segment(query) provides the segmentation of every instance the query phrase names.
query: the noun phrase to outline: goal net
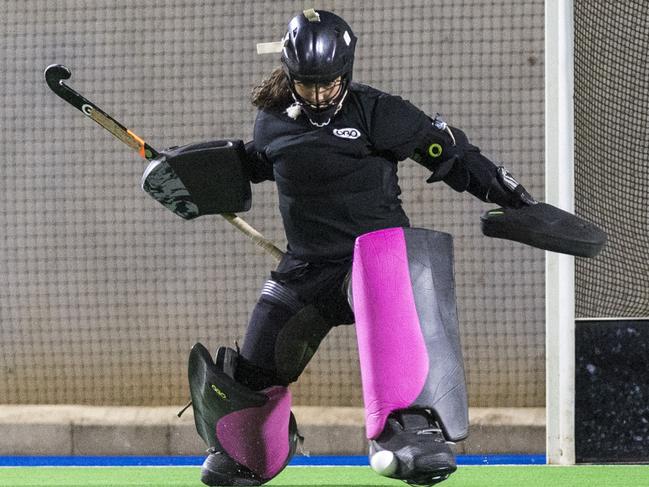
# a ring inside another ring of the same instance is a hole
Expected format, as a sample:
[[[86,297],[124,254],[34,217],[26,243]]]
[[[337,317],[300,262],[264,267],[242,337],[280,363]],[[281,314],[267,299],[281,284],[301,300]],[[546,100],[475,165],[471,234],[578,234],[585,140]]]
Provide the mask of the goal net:
[[[244,1],[240,8],[227,1],[163,0],[97,2],[25,0],[6,3],[0,23],[0,54],[5,63],[0,101],[0,145],[2,152],[0,267],[0,401],[7,404],[64,403],[108,405],[167,405],[184,403],[188,397],[186,363],[190,347],[199,340],[211,349],[242,340],[249,314],[275,263],[220,218],[208,217],[185,223],[146,196],[137,186],[144,166],[140,158],[50,92],[43,80],[43,68],[52,63],[66,64],[74,73],[69,83],[156,148],[220,138],[250,139],[255,113],[248,92],[279,63],[275,56],[255,54],[256,43],[280,40],[289,19],[304,8],[303,1]],[[402,96],[432,115],[439,113],[450,123],[463,129],[490,158],[507,166],[534,196],[544,193],[543,0],[376,1],[359,7],[339,0],[323,0],[317,6],[343,15],[359,36],[354,80]],[[479,229],[479,214],[492,207],[440,184],[426,185],[427,171],[410,160],[400,166],[401,195],[413,225],[449,232],[455,236],[457,295],[471,406],[544,406],[544,252],[511,242],[484,238]],[[334,329],[292,391],[297,404],[355,406],[362,404],[354,328],[350,326]],[[273,183],[253,187],[253,209],[243,217],[280,246],[285,246]],[[633,156],[633,131],[601,128],[616,155],[603,169],[618,167],[620,153]],[[639,196],[607,184],[597,184],[625,203],[639,204]],[[613,109],[602,114],[604,123],[619,115],[618,126],[628,121]],[[620,91],[620,101],[631,98],[631,85]],[[595,199],[591,204],[615,204],[612,197]],[[601,180],[625,175],[607,169]],[[609,205],[612,220],[624,212]]]

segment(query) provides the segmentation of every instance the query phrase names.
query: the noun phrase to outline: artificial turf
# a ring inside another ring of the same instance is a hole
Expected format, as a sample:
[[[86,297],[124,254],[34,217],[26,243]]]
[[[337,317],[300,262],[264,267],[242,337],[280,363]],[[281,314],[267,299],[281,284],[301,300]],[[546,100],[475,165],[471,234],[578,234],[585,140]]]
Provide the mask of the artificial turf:
[[[446,481],[438,485],[442,487],[591,487],[597,486],[616,487],[649,487],[649,466],[583,466],[566,467],[560,466],[463,466]],[[0,469],[0,486],[15,487],[145,487],[201,487],[199,468],[193,467],[13,467]],[[402,482],[377,476],[369,467],[290,467],[266,485],[278,487],[350,487],[405,486]]]

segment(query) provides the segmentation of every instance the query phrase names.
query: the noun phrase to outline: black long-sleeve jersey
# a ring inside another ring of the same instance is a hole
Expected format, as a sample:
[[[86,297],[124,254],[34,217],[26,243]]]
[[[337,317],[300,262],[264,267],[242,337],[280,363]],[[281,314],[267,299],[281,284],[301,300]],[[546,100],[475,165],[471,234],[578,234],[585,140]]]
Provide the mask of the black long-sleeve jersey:
[[[428,116],[409,102],[365,85],[352,83],[342,108],[329,125],[322,127],[313,126],[303,114],[294,120],[284,112],[262,109],[257,114],[252,147],[248,147],[250,157],[248,170],[251,182],[274,180],[277,185],[280,210],[288,243],[288,251],[298,259],[309,262],[340,260],[351,257],[356,237],[368,232],[390,227],[409,226],[409,220],[402,207],[397,172],[397,163],[415,154],[417,150],[428,145],[436,130]],[[473,163],[472,171],[467,171],[467,165],[456,164],[445,180],[458,191],[467,190],[484,200],[496,168],[488,159],[481,157],[477,164]],[[465,142],[463,154],[479,154],[478,149]]]

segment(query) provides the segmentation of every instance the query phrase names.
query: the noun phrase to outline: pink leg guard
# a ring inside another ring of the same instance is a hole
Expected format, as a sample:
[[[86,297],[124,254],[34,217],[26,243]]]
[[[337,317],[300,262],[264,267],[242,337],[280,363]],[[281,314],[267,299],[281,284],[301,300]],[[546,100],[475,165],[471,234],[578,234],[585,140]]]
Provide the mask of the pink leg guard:
[[[358,342],[366,417],[366,430],[369,439],[377,439],[384,427],[388,416],[395,410],[410,408],[426,408],[434,411],[448,440],[456,441],[468,436],[468,410],[464,372],[459,337],[454,286],[452,240],[450,235],[423,229],[391,228],[363,235],[356,240],[352,276],[352,296]]]

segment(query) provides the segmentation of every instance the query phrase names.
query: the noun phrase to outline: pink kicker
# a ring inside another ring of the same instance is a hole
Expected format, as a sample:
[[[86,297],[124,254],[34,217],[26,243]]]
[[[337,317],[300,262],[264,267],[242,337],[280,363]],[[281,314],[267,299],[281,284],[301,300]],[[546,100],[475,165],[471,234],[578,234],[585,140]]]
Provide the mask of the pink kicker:
[[[236,461],[245,466],[258,475],[265,479],[269,479],[275,476],[282,468],[287,459],[289,452],[289,440],[288,436],[291,401],[291,394],[287,387],[275,386],[261,391],[269,397],[268,402],[260,407],[249,408],[233,412],[221,418],[217,423],[216,428],[217,438],[227,453]]]

